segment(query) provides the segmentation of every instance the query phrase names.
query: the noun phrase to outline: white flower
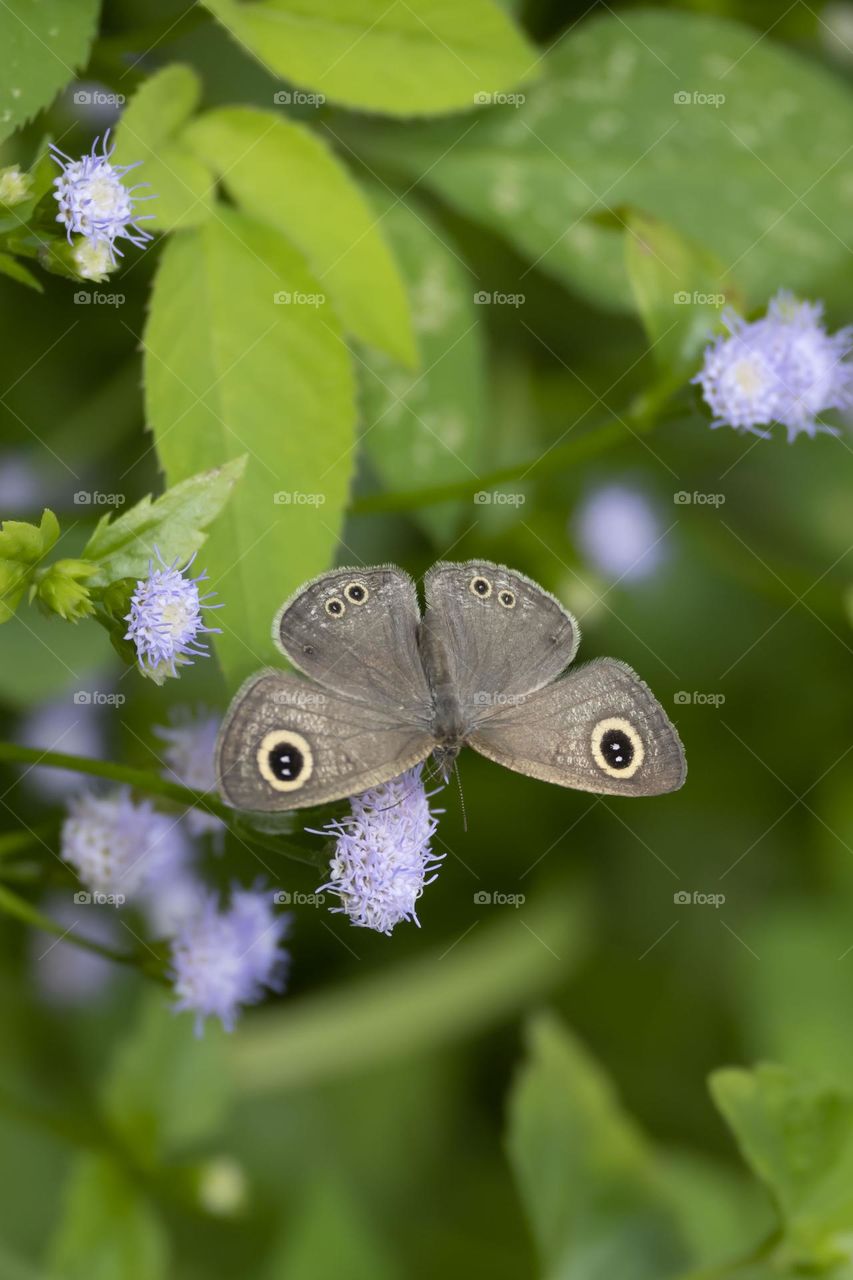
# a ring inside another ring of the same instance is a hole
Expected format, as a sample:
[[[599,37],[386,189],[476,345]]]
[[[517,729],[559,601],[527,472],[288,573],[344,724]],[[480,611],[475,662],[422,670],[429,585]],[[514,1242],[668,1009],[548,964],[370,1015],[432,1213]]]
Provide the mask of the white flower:
[[[194,560],[194,555],[182,569],[177,569],[177,560],[169,567],[161,560],[162,569],[154,569],[153,562],[149,562],[149,576],[138,582],[131,600],[131,609],[124,619],[130,623],[124,638],[134,641],[141,672],[161,684],[167,676],[177,677],[177,665],[189,664],[194,656],[207,656],[208,650],[198,638],[201,634],[219,631],[202,624],[201,606],[214,592],[200,597],[198,583],[205,579],[206,572],[191,580],[183,576]]]
[[[199,715],[193,718],[185,712],[170,726],[159,726],[153,731],[167,743],[164,754],[169,769],[164,772],[164,776],[170,776],[188,788],[203,792],[216,792],[217,786],[214,767],[214,755],[220,720],[219,715]],[[221,833],[225,828],[221,819],[198,808],[191,808],[186,815],[187,827],[193,836],[210,832]]]
[[[108,129],[105,135],[101,154],[95,154],[99,138],[94,141],[91,152],[78,160],[73,160],[52,145],[51,154],[63,171],[54,182],[56,199],[60,210],[56,220],[65,226],[70,244],[73,232],[106,246],[112,263],[116,253],[122,256],[115,244],[116,239],[124,238],[141,248],[153,237],[138,225],[142,218],[134,212],[134,204],[149,197],[136,197],[133,193],[139,187],[125,188],[122,178],[137,165],[114,166],[109,162],[114,148],[108,147],[109,133]]]
[[[332,910],[346,913],[354,925],[373,929],[389,935],[399,922],[409,920],[417,924],[416,904],[425,886],[434,880],[443,856],[431,852],[430,841],[437,827],[437,821],[430,807],[421,777],[422,769],[420,765],[394,779],[351,799],[352,817],[328,824],[322,831],[337,836],[336,849],[330,865],[330,880],[317,891],[329,890],[339,897],[342,905]]]
[[[97,282],[104,281],[115,265],[112,259],[108,242],[104,241],[92,241],[84,237],[77,240],[74,245],[72,255],[75,267],[80,278]]]
[[[0,203],[9,208],[21,203],[29,197],[32,185],[32,180],[30,176],[21,172],[19,166],[14,165],[10,167],[0,171]]]
[[[280,945],[290,923],[287,915],[275,915],[272,909],[272,895],[258,890],[235,890],[229,910],[220,910],[214,895],[206,897],[197,912],[180,929],[172,945],[172,974],[178,1010],[190,1010],[196,1014],[196,1034],[201,1034],[205,1017],[217,1016],[228,1031],[233,1029],[240,1006],[256,1003],[263,998],[265,989],[282,990],[289,955]]]
[[[130,900],[150,878],[164,874],[164,869],[184,864],[187,859],[187,842],[179,823],[174,818],[156,811],[149,801],[133,802],[126,787],[110,794],[100,795],[87,792],[72,800],[61,833],[61,854],[76,870],[82,882],[94,893],[119,896],[123,900]]]
[[[727,425],[764,437],[770,434],[762,429],[778,421],[787,428],[789,442],[802,432],[813,437],[817,432],[836,433],[819,420],[820,415],[832,409],[845,409],[853,406],[853,369],[846,359],[853,346],[853,329],[847,328],[829,336],[822,321],[822,307],[820,303],[797,302],[790,293],[781,290],[770,303],[766,316],[750,324],[731,312],[723,317],[729,336],[720,336],[706,349],[703,367],[693,380],[701,385],[704,398],[715,415],[712,427]]]
[[[574,521],[578,542],[585,556],[598,572],[610,580],[640,580],[656,571],[663,557],[662,528],[654,508],[646,495],[641,489],[622,483],[610,483],[593,490],[582,502]]]

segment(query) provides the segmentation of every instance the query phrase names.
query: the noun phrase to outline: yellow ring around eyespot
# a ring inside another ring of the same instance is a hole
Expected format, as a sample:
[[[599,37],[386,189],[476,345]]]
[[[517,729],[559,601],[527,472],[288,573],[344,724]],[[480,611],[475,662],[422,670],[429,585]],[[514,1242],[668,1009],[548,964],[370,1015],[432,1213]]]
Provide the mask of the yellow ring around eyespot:
[[[597,722],[592,731],[591,738],[591,750],[596,763],[608,776],[625,780],[634,776],[642,765],[645,754],[645,748],[642,739],[637,731],[629,721],[620,717],[610,717]],[[631,763],[624,769],[614,768],[605,758],[601,749],[601,741],[608,730],[617,730],[625,733],[631,743],[634,753]]]
[[[261,741],[256,752],[256,758],[259,770],[264,779],[276,790],[282,792],[291,792],[301,789],[313,774],[314,759],[312,750],[307,740],[300,734],[294,731],[285,729],[276,729],[267,733]],[[274,748],[283,745],[293,746],[302,754],[304,763],[303,768],[298,777],[288,781],[278,778],[270,767],[269,756]]]
[[[337,596],[333,596],[325,601],[324,610],[328,616],[335,618],[339,618],[343,617],[346,611],[346,606],[341,598]],[[329,606],[333,603],[337,603],[341,606],[339,612],[333,612]]]
[[[478,599],[484,600],[489,598],[492,594],[493,589],[492,584],[488,579],[481,575],[476,575],[469,581],[469,591]],[[488,589],[485,593],[476,592],[475,585],[478,581],[485,583]]]
[[[357,607],[361,606],[366,603],[369,598],[370,593],[365,583],[360,580],[354,580],[347,583],[343,593],[347,601]],[[353,587],[358,587],[365,593],[361,599],[353,599],[349,593]]]

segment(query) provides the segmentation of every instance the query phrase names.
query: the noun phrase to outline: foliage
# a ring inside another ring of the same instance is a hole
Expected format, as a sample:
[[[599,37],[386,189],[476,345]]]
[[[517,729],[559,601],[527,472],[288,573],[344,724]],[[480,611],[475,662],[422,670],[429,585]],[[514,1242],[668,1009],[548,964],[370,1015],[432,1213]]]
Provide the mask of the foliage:
[[[0,4],[0,412],[0,1018],[0,1275],[16,1280],[259,1280],[376,1277],[492,1276],[497,1280],[850,1280],[853,1231],[853,1059],[848,972],[853,959],[853,806],[850,795],[851,513],[851,42],[842,6],[667,0],[655,7],[500,0],[153,0],[11,0]],[[582,660],[609,653],[635,666],[680,728],[691,768],[684,791],[636,803],[549,787],[464,753],[464,804],[424,770],[433,822],[412,853],[430,881],[387,937],[335,913],[330,862],[346,806],[266,818],[231,810],[217,794],[212,745],[218,722],[243,679],[282,660],[270,633],[278,607],[303,583],[337,565],[401,564],[418,580],[439,559],[490,559],[521,570],[567,603],[583,627]],[[712,423],[699,374],[710,343],[730,330],[745,336],[720,363],[721,399],[750,408],[764,360],[773,396],[792,399],[762,440]],[[233,1034],[174,1011],[179,937],[189,1008],[199,968],[242,1014]],[[192,947],[200,902],[232,949]],[[127,902],[118,883],[119,845],[126,863],[152,855]],[[816,418],[823,433],[786,442],[783,425]],[[102,879],[84,884],[73,868],[93,864]]]

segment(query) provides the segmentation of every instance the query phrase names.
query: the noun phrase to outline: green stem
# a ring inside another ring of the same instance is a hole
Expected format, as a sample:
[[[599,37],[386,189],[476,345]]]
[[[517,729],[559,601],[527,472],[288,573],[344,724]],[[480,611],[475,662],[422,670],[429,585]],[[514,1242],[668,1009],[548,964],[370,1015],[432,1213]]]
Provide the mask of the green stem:
[[[660,412],[677,387],[669,383],[652,390],[628,408],[617,421],[607,419],[578,438],[569,440],[532,459],[499,468],[466,481],[400,492],[372,494],[355,500],[350,509],[353,514],[361,515],[407,511],[413,508],[469,499],[478,491],[484,491],[508,482],[527,479],[535,470],[539,475],[554,473],[625,442],[632,435],[643,435],[666,418]]]
[[[14,743],[0,742],[0,761],[27,763],[47,767],[64,769],[110,780],[171,799],[179,803],[201,808],[227,822],[234,813],[218,799],[207,792],[200,792],[163,778],[146,770],[76,755],[24,747]]]
[[[22,897],[10,890],[7,886],[0,884],[0,909],[26,924],[71,943],[111,961],[137,968],[160,981],[166,982],[159,963],[150,961],[134,954],[119,951],[78,934],[47,916]]]
[[[172,800],[179,804],[199,808],[219,818],[244,837],[293,859],[316,867],[317,860],[289,841],[276,838],[269,840],[247,828],[239,813],[208,792],[201,792],[171,781],[149,771],[81,756],[24,747],[14,743],[0,742],[0,761],[24,763],[63,769],[106,779]]]

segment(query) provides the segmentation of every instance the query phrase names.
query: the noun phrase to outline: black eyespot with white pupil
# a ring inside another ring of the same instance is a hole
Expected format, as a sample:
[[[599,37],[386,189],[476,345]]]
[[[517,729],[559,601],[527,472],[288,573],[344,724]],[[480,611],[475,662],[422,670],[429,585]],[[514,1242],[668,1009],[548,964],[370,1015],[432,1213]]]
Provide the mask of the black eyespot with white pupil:
[[[610,776],[620,778],[624,780],[633,777],[643,763],[645,752],[643,741],[636,728],[626,719],[619,717],[611,717],[598,722],[592,731],[591,744],[593,758],[600,769]]]
[[[257,748],[257,762],[261,774],[274,789],[283,792],[295,791],[305,785],[313,771],[313,755],[310,745],[304,736],[292,730],[279,729],[268,732]]]
[[[481,576],[476,576],[469,582],[469,589],[477,598],[486,599],[492,594],[492,585],[489,580]]]
[[[502,589],[497,596],[500,603],[504,608],[511,609],[515,607],[516,602],[516,598],[514,593],[508,589]]]
[[[345,612],[345,606],[342,600],[338,597],[330,597],[325,604],[325,610],[328,615],[334,617],[341,617]]]
[[[347,584],[344,590],[344,595],[349,602],[358,605],[364,604],[367,600],[369,594],[366,586],[360,582],[355,581]]]

